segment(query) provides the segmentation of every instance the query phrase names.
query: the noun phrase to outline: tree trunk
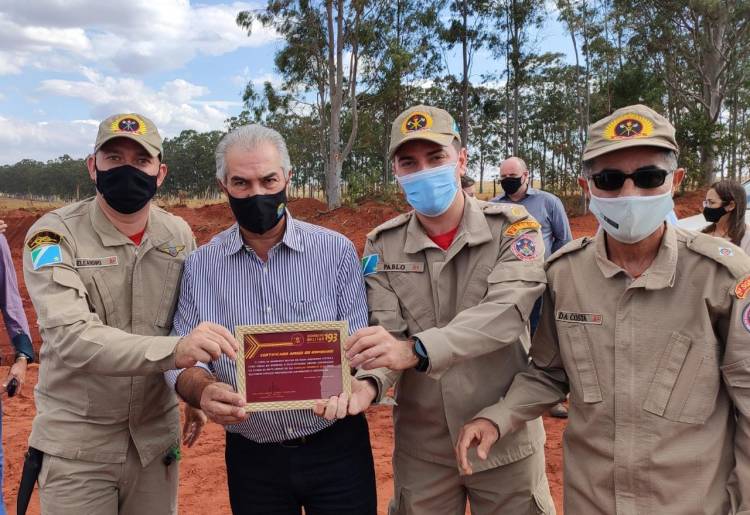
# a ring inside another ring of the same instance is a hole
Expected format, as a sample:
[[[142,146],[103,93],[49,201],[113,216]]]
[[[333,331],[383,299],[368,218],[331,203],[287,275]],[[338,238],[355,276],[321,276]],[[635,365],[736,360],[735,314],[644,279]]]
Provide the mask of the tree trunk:
[[[338,37],[341,31],[341,3],[345,0],[336,0],[338,11],[335,23],[335,33],[334,26],[333,0],[326,0],[328,35],[328,66],[330,101],[330,112],[328,158],[328,165],[326,171],[326,197],[328,208],[333,209],[340,207],[341,203],[340,188],[341,155],[340,142],[340,122],[342,95],[339,78],[341,74],[339,58],[341,41]]]
[[[463,72],[462,79],[462,100],[461,107],[462,111],[461,130],[461,142],[463,147],[468,147],[468,128],[469,122],[468,103],[469,77],[468,20],[468,0],[462,0],[462,68]]]

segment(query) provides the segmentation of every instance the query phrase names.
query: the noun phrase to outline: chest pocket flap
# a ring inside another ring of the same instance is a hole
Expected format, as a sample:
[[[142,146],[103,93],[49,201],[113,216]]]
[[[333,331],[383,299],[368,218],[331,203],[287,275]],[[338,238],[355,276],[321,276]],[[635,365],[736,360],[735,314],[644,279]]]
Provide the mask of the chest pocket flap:
[[[65,266],[52,266],[52,281],[60,287],[47,292],[42,301],[35,304],[38,313],[38,319],[40,327],[47,328],[70,324],[78,320],[86,320],[89,315],[88,304],[86,300],[88,293],[77,272]]]
[[[597,403],[603,400],[598,376],[592,354],[592,351],[587,333],[584,328],[579,325],[573,325],[566,330],[569,337],[572,355],[576,367],[577,373],[580,383],[584,403]]]

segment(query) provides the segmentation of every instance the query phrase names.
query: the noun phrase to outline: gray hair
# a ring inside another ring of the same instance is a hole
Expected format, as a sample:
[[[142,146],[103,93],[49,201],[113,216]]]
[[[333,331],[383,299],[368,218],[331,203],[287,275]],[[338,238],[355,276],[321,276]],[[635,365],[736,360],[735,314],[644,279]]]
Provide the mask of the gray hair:
[[[664,162],[665,169],[670,172],[674,172],[679,167],[678,162],[678,157],[675,151],[668,149],[663,149],[660,155]],[[582,163],[582,173],[585,178],[590,178],[594,163],[596,158],[593,158]]]
[[[235,128],[224,136],[218,144],[215,152],[216,170],[217,179],[223,184],[225,184],[227,173],[225,156],[229,149],[235,145],[239,145],[248,150],[256,148],[263,143],[268,143],[274,146],[278,152],[284,177],[287,178],[291,169],[291,162],[286,144],[280,133],[273,129],[256,124],[252,124]]]
[[[498,171],[500,170],[505,163],[513,161],[517,162],[521,167],[522,171],[528,171],[528,169],[527,165],[525,161],[519,157],[515,156],[509,156],[509,157],[502,161],[499,167],[498,166]]]

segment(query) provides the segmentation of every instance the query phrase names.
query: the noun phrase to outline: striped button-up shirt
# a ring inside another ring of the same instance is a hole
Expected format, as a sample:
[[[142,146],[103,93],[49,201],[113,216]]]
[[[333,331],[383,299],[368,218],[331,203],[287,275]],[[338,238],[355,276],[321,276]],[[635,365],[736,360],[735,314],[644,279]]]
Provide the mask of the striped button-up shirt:
[[[178,307],[174,320],[174,333],[185,336],[203,320],[220,324],[233,333],[236,325],[273,324],[347,319],[351,333],[367,325],[367,306],[365,289],[358,257],[353,244],[342,235],[318,226],[295,220],[287,213],[287,225],[282,241],[269,250],[267,262],[263,262],[251,249],[244,246],[237,224],[219,234],[188,257],[185,264]],[[267,412],[253,412],[243,423],[225,426],[227,431],[238,433],[258,443],[278,442],[309,435],[328,427],[333,423],[316,416],[311,409]],[[234,361],[223,355],[206,366],[218,380],[236,387],[236,370]],[[173,385],[181,371],[171,371],[166,374],[167,381]]]

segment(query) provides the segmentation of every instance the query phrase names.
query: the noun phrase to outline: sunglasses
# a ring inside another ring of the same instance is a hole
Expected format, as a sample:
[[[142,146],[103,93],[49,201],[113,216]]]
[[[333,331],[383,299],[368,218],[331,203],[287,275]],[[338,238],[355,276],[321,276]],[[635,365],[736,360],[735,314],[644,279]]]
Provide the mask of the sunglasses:
[[[657,167],[649,166],[640,168],[629,174],[617,169],[605,169],[596,174],[591,176],[591,178],[598,189],[606,191],[613,191],[621,189],[627,179],[632,180],[635,186],[642,189],[652,189],[657,188],[663,185],[666,178],[671,172]]]

